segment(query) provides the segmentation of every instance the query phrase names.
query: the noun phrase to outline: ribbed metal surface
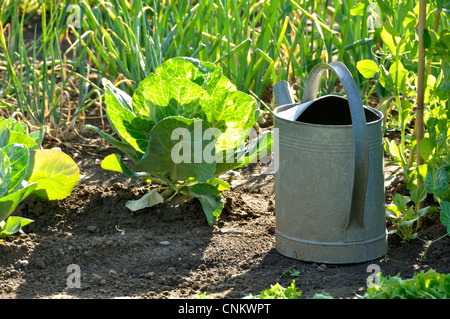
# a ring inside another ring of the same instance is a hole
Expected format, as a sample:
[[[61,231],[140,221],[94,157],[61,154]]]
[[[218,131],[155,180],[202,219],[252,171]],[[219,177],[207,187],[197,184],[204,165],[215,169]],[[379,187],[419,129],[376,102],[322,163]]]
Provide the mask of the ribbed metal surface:
[[[384,201],[383,149],[382,138],[382,122],[383,116],[379,111],[363,105],[349,72],[342,63],[333,62],[328,65],[319,65],[312,71],[310,76],[320,77],[324,68],[335,71],[343,84],[347,94],[350,98],[345,105],[351,109],[351,125],[320,125],[320,118],[314,118],[315,124],[303,123],[285,117],[286,114],[297,114],[292,108],[280,105],[275,110],[274,127],[278,129],[279,141],[279,168],[275,175],[276,217],[276,248],[281,254],[297,259],[327,263],[347,263],[362,262],[380,257],[387,252],[387,244]],[[307,90],[316,89],[317,79],[308,79],[305,94],[314,100],[316,95]],[[302,112],[315,107],[315,102],[305,107],[310,101],[304,98],[301,103],[291,105],[295,108],[302,108]],[[320,105],[329,108],[328,102],[333,103],[340,101],[334,97],[320,97]],[[339,123],[339,118],[332,118],[333,123]],[[281,88],[276,94],[282,94]]]

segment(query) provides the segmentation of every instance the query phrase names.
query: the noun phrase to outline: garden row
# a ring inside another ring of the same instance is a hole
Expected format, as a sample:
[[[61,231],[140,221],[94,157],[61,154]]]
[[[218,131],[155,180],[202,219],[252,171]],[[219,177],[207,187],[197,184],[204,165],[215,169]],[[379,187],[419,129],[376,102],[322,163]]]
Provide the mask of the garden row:
[[[88,108],[97,107],[102,115],[104,103],[108,120],[118,139],[95,127],[91,127],[135,164],[132,171],[118,154],[109,155],[102,163],[103,168],[124,173],[127,177],[150,179],[163,185],[126,206],[132,210],[150,207],[169,199],[178,193],[199,198],[209,224],[217,219],[223,207],[222,191],[230,186],[218,178],[222,172],[248,164],[271,150],[270,132],[262,133],[261,126],[270,126],[267,108],[273,108],[270,88],[281,79],[291,82],[297,99],[301,98],[304,83],[312,67],[320,62],[341,61],[350,69],[365,102],[376,100],[376,105],[385,115],[385,133],[398,132],[400,139],[386,142],[385,149],[392,159],[402,167],[401,177],[405,180],[409,196],[397,194],[388,209],[388,217],[394,221],[397,232],[405,241],[416,237],[420,217],[433,210],[439,211],[442,224],[450,231],[450,159],[449,150],[450,30],[447,17],[450,7],[446,1],[431,2],[383,0],[373,1],[253,1],[153,1],[149,0],[73,1],[4,1],[0,10],[0,111],[3,118],[0,123],[0,195],[2,205],[0,215],[2,236],[10,235],[31,221],[10,217],[18,202],[33,192],[42,199],[65,198],[78,181],[78,169],[71,160],[57,151],[43,155],[40,145],[45,134],[64,140],[82,125],[83,113]],[[202,143],[201,154],[210,154],[211,160],[203,157],[198,162],[194,149],[190,164],[174,163],[171,150],[177,145],[184,150],[168,133],[180,127],[192,135],[191,145]],[[59,178],[71,179],[64,194],[52,195],[52,190],[61,190]],[[333,78],[323,83],[322,93],[331,92],[336,86]],[[432,197],[436,205],[432,208],[422,206],[426,196]],[[257,128],[259,138],[248,141],[248,136],[252,128]],[[203,138],[207,132],[214,143],[209,143]],[[196,127],[202,131],[196,142]],[[25,27],[36,23],[33,31]]]

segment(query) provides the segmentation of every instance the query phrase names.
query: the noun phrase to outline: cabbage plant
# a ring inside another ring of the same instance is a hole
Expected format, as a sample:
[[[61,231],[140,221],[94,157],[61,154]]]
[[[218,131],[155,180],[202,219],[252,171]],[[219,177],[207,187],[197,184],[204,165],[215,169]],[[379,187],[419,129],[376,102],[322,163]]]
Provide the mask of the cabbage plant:
[[[159,183],[160,187],[154,189],[137,200],[130,201],[125,205],[133,211],[156,205],[170,199],[178,193],[197,198],[200,202],[210,225],[217,219],[223,208],[222,190],[229,189],[229,184],[217,177],[229,170],[254,162],[271,151],[271,132],[266,132],[249,141],[249,135],[259,116],[259,112],[256,101],[250,96],[237,90],[235,85],[222,74],[222,69],[214,64],[190,58],[177,57],[166,61],[139,84],[132,97],[117,88],[109,80],[103,80],[107,118],[118,139],[93,126],[87,126],[96,131],[107,141],[123,153],[134,164],[130,168],[119,154],[112,154],[106,157],[100,165],[105,169],[120,172],[131,178],[145,178]]]
[[[44,127],[32,133],[28,133],[28,127],[24,124],[11,119],[0,118],[0,239],[17,232],[24,226],[34,221],[20,216],[10,216],[21,201],[31,194],[35,194],[38,199],[47,200],[63,199],[69,195],[79,179],[79,169],[75,162],[67,155],[61,151],[52,149],[48,150],[41,149],[41,143],[44,136]]]

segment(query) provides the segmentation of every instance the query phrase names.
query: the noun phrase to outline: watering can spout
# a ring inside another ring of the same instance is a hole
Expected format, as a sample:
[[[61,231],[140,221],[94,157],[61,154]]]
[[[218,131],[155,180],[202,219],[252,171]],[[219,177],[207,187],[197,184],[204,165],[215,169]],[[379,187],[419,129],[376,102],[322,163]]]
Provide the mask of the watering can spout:
[[[273,92],[277,106],[287,105],[290,104],[295,103],[295,101],[291,91],[289,83],[286,81],[279,81],[273,88]]]

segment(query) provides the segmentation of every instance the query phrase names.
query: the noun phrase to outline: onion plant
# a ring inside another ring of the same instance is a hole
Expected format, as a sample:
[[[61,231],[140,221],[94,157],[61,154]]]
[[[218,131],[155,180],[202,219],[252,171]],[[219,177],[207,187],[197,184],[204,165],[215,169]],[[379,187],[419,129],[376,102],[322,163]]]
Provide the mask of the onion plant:
[[[297,88],[300,95],[309,70],[317,63],[335,58],[346,61],[364,92],[368,84],[355,68],[356,61],[370,56],[371,38],[367,27],[360,28],[354,22],[362,23],[368,14],[353,17],[350,13],[354,1],[328,1],[324,3],[312,0],[283,1],[279,0],[264,2],[253,0],[198,1],[170,1],[138,0],[131,2],[123,0],[99,1],[93,7],[85,0],[76,0],[82,11],[81,28],[73,30],[77,36],[79,45],[86,47],[101,76],[113,81],[123,80],[124,84],[119,87],[131,94],[141,81],[165,60],[179,56],[191,57],[217,64],[239,89],[245,92],[252,91],[258,96],[262,95],[269,84],[274,84],[280,80],[290,80],[301,84]]]
[[[0,103],[2,107],[20,111],[24,118],[32,125],[40,127],[47,125],[54,133],[63,125],[75,119],[87,106],[84,101],[96,91],[84,95],[79,93],[78,105],[77,110],[66,112],[70,92],[81,93],[70,86],[69,80],[73,75],[82,78],[81,87],[85,79],[86,71],[82,67],[79,71],[78,66],[86,63],[86,55],[82,55],[75,61],[71,61],[61,49],[60,40],[64,33],[67,16],[67,5],[61,10],[56,8],[57,2],[53,1],[48,16],[46,7],[42,7],[40,31],[39,26],[35,27],[33,40],[28,44],[24,38],[24,29],[25,21],[34,15],[35,11],[19,14],[20,10],[17,2],[12,2],[7,6],[5,1],[0,9],[0,47],[6,63],[3,83],[0,93]]]

